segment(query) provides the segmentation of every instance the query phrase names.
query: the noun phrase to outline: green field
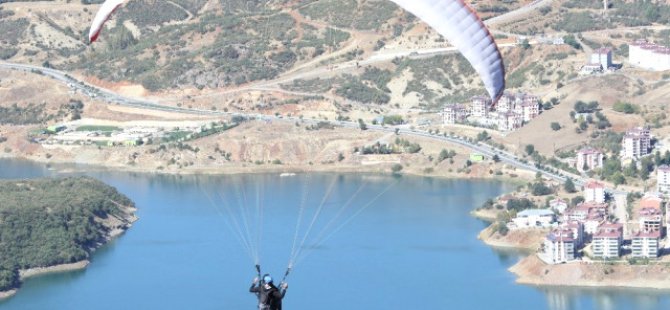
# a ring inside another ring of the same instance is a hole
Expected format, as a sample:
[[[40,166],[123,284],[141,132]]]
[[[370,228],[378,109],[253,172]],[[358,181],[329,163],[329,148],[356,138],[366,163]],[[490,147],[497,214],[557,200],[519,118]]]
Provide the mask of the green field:
[[[113,126],[102,126],[88,125],[84,125],[86,126],[81,126],[77,127],[76,131],[80,131],[81,132],[85,131],[92,132],[106,132],[123,131],[123,129],[119,127]]]

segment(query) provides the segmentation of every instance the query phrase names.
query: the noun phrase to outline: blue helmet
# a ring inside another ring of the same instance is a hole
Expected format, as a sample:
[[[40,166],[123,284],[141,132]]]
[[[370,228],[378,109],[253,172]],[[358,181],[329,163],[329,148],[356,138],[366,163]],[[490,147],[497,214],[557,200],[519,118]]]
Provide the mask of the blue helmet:
[[[268,274],[267,274],[263,277],[263,281],[266,283],[272,283],[273,281],[272,277]]]

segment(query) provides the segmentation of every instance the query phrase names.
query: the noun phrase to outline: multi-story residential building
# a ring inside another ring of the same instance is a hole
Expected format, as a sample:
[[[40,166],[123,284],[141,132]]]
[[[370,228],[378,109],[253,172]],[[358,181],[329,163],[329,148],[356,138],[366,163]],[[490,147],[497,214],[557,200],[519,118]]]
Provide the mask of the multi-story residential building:
[[[503,113],[499,115],[497,123],[498,130],[503,131],[512,131],[521,127],[522,125],[522,117],[518,114],[511,112],[506,112],[508,113]]]
[[[521,103],[522,111],[523,121],[528,122],[533,119],[539,115],[540,109],[539,99],[534,96],[525,96],[522,105]]]
[[[619,224],[608,223],[600,226],[597,233],[593,235],[592,242],[592,249],[594,257],[599,258],[606,259],[619,258],[621,254],[621,247],[623,240],[623,225]]]
[[[604,203],[605,201],[605,185],[596,181],[588,181],[584,186],[584,192],[585,202],[589,202]]]
[[[662,212],[660,208],[642,208],[639,212],[639,223],[641,231],[656,231],[663,232],[663,216]]]
[[[471,116],[480,118],[483,117],[488,117],[489,107],[491,106],[492,102],[490,98],[483,96],[477,96],[472,98],[471,113],[470,111]]]
[[[658,231],[640,231],[633,235],[632,240],[632,256],[636,258],[657,258],[659,255],[659,248],[661,233]]]
[[[559,229],[554,230],[546,236],[543,245],[543,250],[542,255],[545,261],[552,264],[564,263],[572,261],[575,259],[575,240],[572,231],[568,229]]]
[[[468,114],[467,108],[462,105],[457,104],[453,104],[445,107],[443,111],[443,120],[444,124],[452,124],[459,123],[463,122],[466,118]]]
[[[601,213],[592,213],[587,216],[582,222],[584,226],[584,231],[586,235],[592,238],[598,231],[602,225],[606,224],[606,215]]]
[[[670,166],[666,165],[662,165],[657,168],[657,191],[661,193],[668,194],[670,194]]]
[[[569,221],[560,225],[561,228],[570,230],[573,234],[574,239],[575,243],[575,249],[579,248],[584,245],[585,233],[584,227],[583,223],[582,223],[578,221]]]
[[[589,216],[598,215],[606,216],[608,213],[608,205],[603,203],[585,202],[579,204],[576,206],[568,209],[563,216],[563,221],[570,221],[574,220],[579,221],[585,221]]]
[[[604,154],[600,151],[591,147],[587,147],[582,149],[577,152],[576,159],[576,168],[580,171],[591,170],[603,167]]]
[[[563,222],[578,221],[582,223],[585,235],[590,236],[594,235],[598,230],[603,223],[604,225],[608,212],[608,208],[607,204],[587,203],[581,203],[575,207],[567,210],[563,216]]]
[[[650,154],[651,150],[651,135],[649,127],[639,127],[628,130],[624,136],[622,142],[622,158],[637,159]]]
[[[496,111],[500,113],[501,114],[505,114],[505,113],[514,111],[516,103],[516,99],[515,96],[509,93],[504,93],[498,101],[496,105]]]
[[[549,227],[555,222],[555,218],[554,214],[551,210],[541,209],[530,209],[519,212],[516,217],[512,220],[516,227],[519,228],[547,227]]]
[[[505,98],[511,103],[507,103],[508,107],[505,112],[511,111],[521,116],[522,123],[528,122],[539,115],[540,109],[539,98],[535,96],[521,93],[515,95],[511,95]],[[504,112],[499,109],[498,110],[500,112]]]

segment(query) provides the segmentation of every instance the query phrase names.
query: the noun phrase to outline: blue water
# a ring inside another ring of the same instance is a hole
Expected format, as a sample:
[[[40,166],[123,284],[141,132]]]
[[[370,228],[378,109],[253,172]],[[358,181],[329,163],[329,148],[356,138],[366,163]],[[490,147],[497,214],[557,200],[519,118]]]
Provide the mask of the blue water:
[[[299,262],[289,280],[290,285],[284,309],[632,309],[670,309],[670,293],[626,290],[536,288],[514,284],[514,276],[507,271],[524,254],[492,250],[476,239],[477,234],[486,224],[469,216],[469,212],[488,198],[512,189],[512,185],[491,181],[445,180],[413,177],[395,178],[384,176],[316,174],[284,178],[273,175],[202,177],[175,177],[89,170],[87,174],[113,185],[137,203],[140,220],[124,235],[95,253],[90,266],[83,271],[45,276],[27,280],[15,297],[0,303],[0,309],[254,309],[255,297],[247,292],[254,274],[252,254],[245,250],[223,218],[242,220],[237,202],[245,202],[251,217],[255,219],[256,197],[262,197],[263,225],[252,225],[249,231],[263,231],[259,256],[265,270],[280,278],[291,252],[303,189],[308,189],[303,227],[307,227],[329,187],[333,189],[313,227],[317,234],[357,190],[364,185],[338,224],[353,220],[318,247],[308,240],[303,253],[309,254]],[[31,178],[56,174],[40,165],[21,161],[0,160],[0,178]],[[389,190],[377,199],[372,199],[390,186]],[[224,208],[224,201],[228,201],[230,209]]]

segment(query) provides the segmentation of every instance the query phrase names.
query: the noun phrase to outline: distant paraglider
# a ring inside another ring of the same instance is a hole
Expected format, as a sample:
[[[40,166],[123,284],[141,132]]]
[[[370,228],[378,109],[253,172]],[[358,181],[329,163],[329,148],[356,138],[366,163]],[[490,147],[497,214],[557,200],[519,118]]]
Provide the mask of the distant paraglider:
[[[486,89],[494,104],[503,93],[505,85],[505,72],[502,58],[494,39],[475,11],[462,0],[390,0],[404,9],[413,14],[433,28],[459,50],[475,69],[481,78]],[[107,0],[102,4],[93,21],[89,35],[90,42],[96,41],[106,21],[109,20],[114,11],[123,4],[126,0]]]
[[[99,10],[96,14],[93,20],[89,33],[89,41],[92,43],[96,41],[106,21],[109,20],[114,11],[120,7],[126,0],[106,0],[102,5]]]

